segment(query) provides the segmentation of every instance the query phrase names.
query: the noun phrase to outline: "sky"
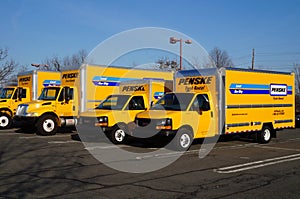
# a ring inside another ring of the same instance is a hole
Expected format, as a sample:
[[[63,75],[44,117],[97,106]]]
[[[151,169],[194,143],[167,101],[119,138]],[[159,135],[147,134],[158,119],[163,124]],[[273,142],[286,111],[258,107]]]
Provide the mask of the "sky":
[[[150,27],[156,27],[169,29],[185,34],[187,38],[201,45],[208,53],[215,47],[225,50],[233,61],[235,67],[247,68],[251,66],[252,49],[254,49],[255,68],[282,71],[291,71],[296,63],[300,64],[300,0],[253,0],[249,1],[229,0],[132,0],[125,1],[119,0],[102,1],[97,0],[2,0],[0,8],[0,48],[7,47],[9,51],[9,57],[22,65],[28,66],[32,63],[40,63],[47,58],[55,56],[63,57],[72,55],[83,49],[90,52],[102,42],[121,32],[137,28]],[[135,57],[130,55],[130,59],[118,60],[117,65],[130,65],[134,63],[142,64],[148,62],[144,56]],[[183,49],[189,48],[184,44]],[[152,58],[157,59],[162,57]]]

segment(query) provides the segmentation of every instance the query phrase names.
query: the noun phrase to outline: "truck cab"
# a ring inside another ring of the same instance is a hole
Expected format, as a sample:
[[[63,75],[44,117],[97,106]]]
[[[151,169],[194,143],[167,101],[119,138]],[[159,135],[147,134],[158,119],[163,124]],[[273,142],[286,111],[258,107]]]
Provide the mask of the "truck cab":
[[[44,88],[41,94],[38,99],[24,104],[19,105],[15,116],[16,120],[22,121],[23,125],[22,124],[21,128],[24,132],[29,131],[37,130],[38,133],[42,135],[54,135],[57,131],[58,127],[65,126],[74,126],[77,120],[72,116],[76,116],[78,113],[78,108],[77,91],[76,87],[66,86],[49,86]]]
[[[184,150],[190,146],[194,138],[213,136],[210,130],[213,126],[212,123],[214,119],[214,115],[211,108],[214,105],[210,99],[211,95],[207,91],[202,93],[167,93],[150,108],[150,110],[137,114],[135,121],[136,127],[133,134],[136,137],[146,138],[158,135],[163,136],[172,136],[176,139],[174,143],[177,149]]]
[[[120,94],[116,94],[110,95],[105,99],[93,110],[88,111],[80,113],[80,119],[82,123],[93,123],[94,126],[100,127],[110,140],[115,144],[120,144],[125,142],[128,136],[131,132],[134,125],[134,119],[136,115],[141,112],[149,109],[152,103],[162,96],[165,91],[165,81],[140,80],[142,81],[134,80],[136,81],[128,81],[120,84]]]
[[[1,92],[0,99],[0,129],[6,129],[11,127],[13,119],[14,114],[15,115],[17,107],[20,103],[24,103],[30,101],[30,93],[29,88],[24,87],[8,86],[9,87],[4,87]]]

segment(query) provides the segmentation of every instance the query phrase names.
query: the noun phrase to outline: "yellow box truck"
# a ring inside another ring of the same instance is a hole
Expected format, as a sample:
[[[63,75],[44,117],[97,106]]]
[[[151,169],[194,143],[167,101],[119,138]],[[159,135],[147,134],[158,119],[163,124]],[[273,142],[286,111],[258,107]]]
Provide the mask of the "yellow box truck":
[[[20,104],[16,112],[15,119],[21,122],[21,127],[22,131],[27,132],[34,132],[37,130],[38,133],[42,135],[51,135],[55,134],[59,126],[73,126],[76,124],[76,120],[72,117],[77,116],[78,112],[78,94],[76,80],[79,75],[79,70],[61,71],[61,79],[58,84],[53,84],[49,85],[43,89],[41,93],[37,99],[29,102]]]
[[[18,74],[18,86],[8,86],[3,88],[0,97],[0,129],[10,128],[12,124],[13,118],[16,112],[16,110],[19,104],[28,102],[37,98],[40,94],[44,86],[48,86],[54,83],[60,83],[60,72],[55,72],[45,71],[33,70],[35,71],[24,72]]]
[[[119,94],[110,95],[105,99],[93,110],[81,113],[80,116],[81,123],[86,123],[100,127],[110,140],[115,144],[120,144],[125,142],[133,124],[136,114],[149,109],[152,103],[156,102],[166,91],[171,91],[168,87],[168,81],[155,79],[149,79],[145,80],[139,80],[125,81],[120,83],[119,88]]]
[[[43,135],[52,135],[56,134],[58,127],[73,127],[76,125],[79,112],[85,111],[89,109],[94,108],[106,97],[110,94],[117,92],[120,82],[127,80],[131,80],[146,77],[156,77],[162,75],[162,73],[157,71],[151,70],[134,69],[122,67],[112,67],[89,65],[83,65],[79,70],[67,71],[62,71],[62,85],[49,87],[44,89],[37,101],[32,101],[32,102],[19,105],[15,118],[24,124],[22,128],[25,131],[33,131],[37,130],[37,133]],[[172,79],[173,75],[172,72],[164,72],[165,78]]]
[[[174,136],[174,144],[177,149],[182,150],[188,149],[191,144],[193,139],[198,138],[212,137],[217,135],[239,133],[255,133],[259,142],[266,143],[270,141],[272,136],[275,136],[276,130],[287,128],[294,128],[295,124],[295,100],[294,73],[277,72],[258,70],[251,70],[231,68],[223,68],[219,70],[215,69],[208,69],[184,71],[178,71],[175,75],[175,92],[166,94],[148,111],[137,114],[135,121],[136,127],[134,131],[134,135],[140,137],[147,137],[157,135]]]

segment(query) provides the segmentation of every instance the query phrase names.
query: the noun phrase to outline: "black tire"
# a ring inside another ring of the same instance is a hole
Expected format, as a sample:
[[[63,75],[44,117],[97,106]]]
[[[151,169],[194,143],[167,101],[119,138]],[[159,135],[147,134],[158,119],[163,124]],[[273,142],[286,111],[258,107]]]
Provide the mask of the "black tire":
[[[45,115],[40,117],[38,121],[36,125],[36,126],[38,133],[39,134],[44,136],[51,135],[55,135],[57,131],[58,127],[58,118],[52,115]]]
[[[5,113],[0,113],[0,129],[7,129],[11,127],[12,125],[12,118],[9,114]]]
[[[126,126],[124,125],[116,125],[113,129],[109,134],[109,138],[113,144],[122,144],[126,142],[128,137],[127,130]]]
[[[269,143],[272,137],[273,129],[267,125],[264,125],[261,131],[257,133],[257,138],[258,142],[262,144]]]
[[[193,134],[189,129],[185,128],[180,128],[177,132],[175,137],[174,138],[171,142],[172,142],[173,149],[177,151],[187,151],[190,147],[193,141]]]

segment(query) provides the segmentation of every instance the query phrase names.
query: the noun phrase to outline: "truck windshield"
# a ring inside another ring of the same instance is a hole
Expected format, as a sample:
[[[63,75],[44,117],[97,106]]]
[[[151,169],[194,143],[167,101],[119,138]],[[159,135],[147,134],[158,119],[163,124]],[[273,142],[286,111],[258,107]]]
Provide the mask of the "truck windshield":
[[[130,95],[111,95],[106,98],[106,99],[102,101],[96,109],[113,110],[122,110],[122,109],[130,97]]]
[[[47,87],[49,88],[44,88],[41,94],[38,99],[39,100],[47,100],[45,101],[49,100],[51,101],[56,100],[57,97],[59,93],[60,89],[61,88],[51,87]]]
[[[10,99],[12,96],[14,92],[15,88],[3,88],[1,92],[1,94],[0,98],[3,99]]]
[[[194,94],[192,93],[168,93],[170,94],[166,94],[151,107],[150,110],[166,110],[185,111],[188,107],[188,106],[193,98]]]

